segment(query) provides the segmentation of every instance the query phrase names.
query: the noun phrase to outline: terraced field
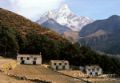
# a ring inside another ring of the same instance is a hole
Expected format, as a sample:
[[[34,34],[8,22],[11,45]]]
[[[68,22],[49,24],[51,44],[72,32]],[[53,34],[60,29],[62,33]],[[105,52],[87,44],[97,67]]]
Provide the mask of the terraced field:
[[[35,82],[34,82],[26,80],[19,80],[12,77],[8,76],[3,73],[0,72],[0,83],[37,83]]]
[[[6,74],[5,74],[8,70],[10,67],[11,69],[13,65],[15,68],[16,62],[16,61],[12,59],[10,59],[4,58],[0,56],[0,83],[35,83],[37,82],[33,82],[28,80],[23,80],[17,79],[13,77],[11,77]]]
[[[77,79],[67,76],[66,76],[60,73],[53,71],[50,69],[43,67],[45,66],[35,65],[18,65],[14,70],[10,70],[9,73],[11,75],[19,76],[20,77],[24,77],[28,79],[37,79],[47,81],[49,81],[53,83],[86,83],[80,80],[81,79]]]
[[[112,78],[88,78],[90,79],[86,79],[92,82],[93,83],[120,83],[120,78],[117,79],[116,77],[116,79]]]
[[[58,71],[61,73],[65,74],[69,76],[80,78],[82,78],[84,80],[88,81],[92,83],[120,83],[120,78],[115,78],[117,79],[113,78],[106,78],[108,77],[104,78],[97,77],[95,78],[87,78],[87,75],[83,73],[78,70],[71,70],[67,71]]]
[[[63,71],[57,71],[59,72],[67,75],[70,76],[78,78],[84,78],[88,76],[79,70],[65,70]]]

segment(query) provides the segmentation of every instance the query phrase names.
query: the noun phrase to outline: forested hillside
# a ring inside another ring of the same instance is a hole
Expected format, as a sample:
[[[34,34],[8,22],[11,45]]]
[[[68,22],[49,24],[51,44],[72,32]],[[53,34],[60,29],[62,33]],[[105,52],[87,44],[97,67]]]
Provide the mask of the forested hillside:
[[[15,51],[15,52],[26,53],[32,52],[32,50],[36,50],[37,49],[33,48],[33,44],[29,43],[31,44],[27,44],[31,41],[32,42],[35,38],[34,36],[36,35],[41,38],[44,38],[44,39],[41,39],[44,41],[45,38],[47,39],[53,41],[65,42],[67,41],[58,34],[53,31],[49,30],[50,29],[43,28],[37,24],[21,16],[9,11],[2,9],[0,9],[0,25],[1,33],[0,33],[3,38],[1,38],[1,41],[3,40],[3,43],[1,42],[1,46],[5,48],[6,49],[1,48],[2,50],[0,51],[5,50],[6,50],[10,51],[7,49],[12,49],[7,47],[8,46],[3,46],[6,44],[4,44],[6,40],[6,43],[8,43],[10,42],[10,38],[14,39],[14,43],[16,44],[16,48],[15,49],[12,47]],[[1,52],[1,54],[10,54],[9,52],[5,53]],[[3,36],[3,34],[6,35],[7,38],[5,40],[5,36]],[[8,36],[10,36],[9,40],[8,38],[7,40]],[[30,41],[30,37],[31,35],[31,39]],[[16,43],[15,41],[16,39]],[[9,45],[11,44],[7,44]],[[13,46],[12,44],[11,46]],[[41,49],[40,47],[39,49]]]

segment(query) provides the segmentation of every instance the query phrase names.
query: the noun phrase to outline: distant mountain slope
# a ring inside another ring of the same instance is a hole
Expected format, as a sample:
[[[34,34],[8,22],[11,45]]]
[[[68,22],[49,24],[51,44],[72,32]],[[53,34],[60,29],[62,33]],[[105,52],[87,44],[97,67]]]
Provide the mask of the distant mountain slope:
[[[50,11],[42,16],[41,15],[40,20],[39,18],[36,22],[40,24],[42,24],[50,19],[52,19],[61,25],[66,27],[67,28],[68,28],[74,31],[80,31],[82,27],[88,24],[93,22],[93,20],[87,17],[79,16],[76,15],[72,12],[71,11],[67,5],[65,4],[63,5],[57,10]]]
[[[48,20],[42,24],[40,25],[42,26],[52,30],[58,33],[66,39],[73,43],[74,43],[78,42],[79,38],[79,32],[73,31],[67,27],[62,25],[61,25],[52,19],[50,19]]]
[[[120,54],[120,38],[119,40],[120,34],[120,16],[114,15],[112,16],[107,19],[103,20],[99,20],[87,25],[88,26],[86,26],[80,31],[80,35],[81,37],[80,42],[85,44],[86,45],[90,46],[96,50],[102,51],[107,53],[114,54]]]
[[[107,19],[103,20],[99,20],[87,25],[88,26],[85,26],[80,32],[81,37],[82,36],[86,36],[95,32],[99,30],[100,29],[106,31],[110,33],[114,33],[118,28],[119,30],[120,22],[120,16],[114,15],[112,16]]]
[[[64,31],[63,37],[72,42],[73,43],[74,43],[78,42],[80,37],[79,36],[79,32],[71,31],[66,31],[65,33]]]
[[[62,34],[67,31],[72,31],[70,29],[57,23],[57,22],[52,19],[50,19],[48,20],[42,24],[40,25],[42,26],[50,29],[57,32],[57,33]]]

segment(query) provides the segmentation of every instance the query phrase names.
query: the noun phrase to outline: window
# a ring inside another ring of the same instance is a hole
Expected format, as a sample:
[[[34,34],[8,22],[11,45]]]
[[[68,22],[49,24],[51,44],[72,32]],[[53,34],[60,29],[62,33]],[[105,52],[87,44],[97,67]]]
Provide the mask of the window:
[[[90,72],[90,75],[92,75],[92,72]]]
[[[37,60],[37,58],[34,58],[34,60]]]
[[[88,69],[88,71],[91,71],[91,69]]]
[[[97,71],[99,71],[99,68],[97,68]]]
[[[21,60],[23,60],[23,57],[21,57]]]
[[[59,65],[62,65],[62,63],[59,63]]]
[[[67,63],[64,64],[67,65]]]
[[[95,71],[95,69],[92,69],[92,71]]]
[[[56,63],[53,64],[56,65]]]
[[[29,60],[29,57],[27,57],[27,60]]]

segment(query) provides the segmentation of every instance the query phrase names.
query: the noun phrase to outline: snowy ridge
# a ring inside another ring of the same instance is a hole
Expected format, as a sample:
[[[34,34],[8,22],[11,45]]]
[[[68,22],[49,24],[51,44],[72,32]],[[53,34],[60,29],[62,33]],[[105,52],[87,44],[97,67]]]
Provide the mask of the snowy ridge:
[[[50,11],[45,14],[42,16],[40,18],[37,22],[37,23],[41,24],[50,19],[52,19],[61,25],[65,26],[69,28],[74,31],[79,31],[83,28],[82,27],[88,24],[93,22],[93,20],[87,17],[79,16],[76,15],[72,12],[71,11],[68,6],[69,5],[65,4],[63,5],[57,10]]]

